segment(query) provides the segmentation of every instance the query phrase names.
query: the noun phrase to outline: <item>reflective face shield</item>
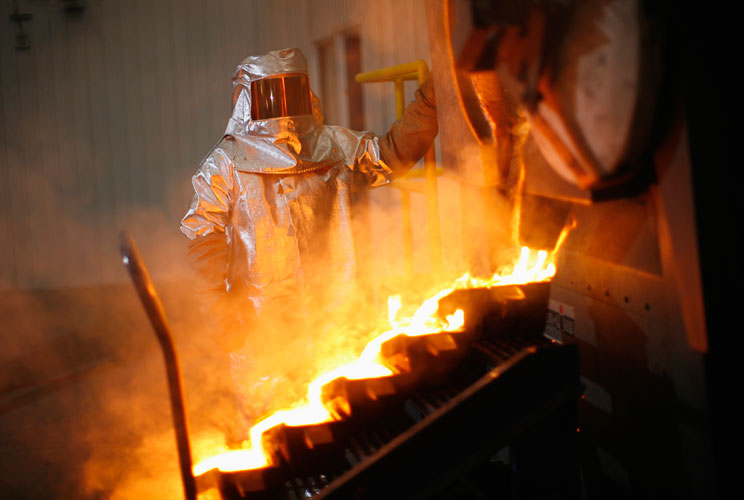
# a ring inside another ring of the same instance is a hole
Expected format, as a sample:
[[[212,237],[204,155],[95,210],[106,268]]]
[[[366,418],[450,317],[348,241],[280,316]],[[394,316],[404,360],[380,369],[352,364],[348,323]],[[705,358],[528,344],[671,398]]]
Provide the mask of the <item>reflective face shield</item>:
[[[310,94],[307,74],[287,74],[274,76],[257,80],[251,82],[251,119],[260,120],[273,118],[312,114]]]

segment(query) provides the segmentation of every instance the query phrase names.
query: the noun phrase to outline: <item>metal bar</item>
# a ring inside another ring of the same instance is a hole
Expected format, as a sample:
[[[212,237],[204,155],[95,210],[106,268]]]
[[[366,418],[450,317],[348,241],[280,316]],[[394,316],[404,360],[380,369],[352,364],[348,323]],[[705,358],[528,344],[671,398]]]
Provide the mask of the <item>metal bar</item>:
[[[441,229],[439,206],[436,159],[433,145],[426,153],[424,157],[424,171],[425,183],[423,191],[427,199],[427,212],[431,267],[433,272],[437,274],[441,273],[442,267]],[[405,107],[404,80],[416,80],[421,86],[430,72],[425,61],[417,60],[412,62],[357,74],[354,79],[360,83],[383,82],[393,81],[395,88],[396,115],[399,120],[402,116]],[[418,187],[399,182],[396,187],[401,189],[401,202],[404,256],[407,274],[413,274],[413,241],[411,215],[410,192],[422,192]],[[407,179],[406,175],[403,180]]]
[[[408,191],[401,191],[401,202],[403,241],[406,274],[413,275],[413,245],[412,224],[410,194]],[[396,116],[398,120],[402,117],[405,107],[405,92],[403,79],[395,79],[394,81],[396,112]]]
[[[543,348],[528,347],[486,374],[456,397],[431,413],[375,452],[361,463],[338,478],[320,492],[317,499],[356,498],[362,499],[383,498],[393,499],[427,498],[489,457],[496,451],[526,435],[531,428],[547,421],[559,411],[568,415],[561,429],[569,438],[575,436],[576,402],[581,391],[578,373],[578,351],[574,345]],[[566,476],[551,498],[574,498],[578,493],[578,466],[573,452],[569,455],[575,460],[560,464]],[[567,447],[576,447],[576,439],[566,442]],[[509,401],[508,405],[493,405],[500,401]]]
[[[436,162],[433,144],[424,156],[425,172],[425,179],[427,206],[428,223],[430,250],[430,254],[432,269],[435,274],[440,274],[442,270],[442,259],[441,234],[438,189],[438,184],[436,175]]]
[[[186,500],[197,500],[196,482],[192,470],[192,462],[180,375],[180,368],[164,310],[133,238],[128,232],[124,231],[120,236],[122,258],[134,284],[135,288],[157,336],[164,358],[170,397],[172,415],[179,458],[179,464]]]
[[[424,165],[426,184],[427,210],[430,247],[430,254],[432,269],[436,274],[440,274],[442,270],[441,223],[440,219],[438,189],[436,160],[434,146],[433,144],[424,155]],[[424,63],[417,65],[418,86],[422,86],[429,74],[428,66]]]
[[[426,171],[421,168],[412,168],[406,175],[406,179],[423,178],[426,176]],[[437,166],[436,171],[436,176],[442,176],[444,172],[443,168]]]
[[[396,114],[396,118],[399,119],[403,116],[403,114],[405,107],[405,99],[404,82],[400,79],[395,79],[394,82],[395,94]]]
[[[404,178],[402,179],[397,179],[390,183],[390,186],[399,189],[403,191],[420,193],[421,194],[426,194],[426,187],[424,183]]]
[[[403,235],[403,246],[405,261],[406,272],[409,276],[413,274],[413,243],[412,226],[411,209],[410,192],[402,190],[400,191],[401,197],[402,227]]]
[[[423,60],[416,60],[411,62],[362,73],[356,74],[355,79],[358,83],[366,83],[392,81],[399,79],[411,80],[419,78],[422,66],[426,68],[426,62]],[[426,71],[428,72],[428,67]]]

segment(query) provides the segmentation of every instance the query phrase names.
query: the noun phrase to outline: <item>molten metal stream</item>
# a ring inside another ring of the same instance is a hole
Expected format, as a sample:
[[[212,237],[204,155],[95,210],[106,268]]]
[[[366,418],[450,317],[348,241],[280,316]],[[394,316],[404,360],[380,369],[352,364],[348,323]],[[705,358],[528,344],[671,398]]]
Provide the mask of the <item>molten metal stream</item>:
[[[563,229],[553,252],[537,251],[531,266],[533,251],[526,247],[521,248],[520,258],[510,273],[502,275],[498,272],[489,278],[476,278],[467,273],[459,278],[449,287],[442,290],[422,304],[412,317],[402,320],[395,318],[401,307],[400,296],[390,296],[388,303],[391,328],[368,343],[356,362],[340,366],[322,375],[311,382],[306,400],[289,409],[276,412],[258,423],[250,430],[250,444],[245,449],[232,451],[214,450],[215,455],[201,461],[193,469],[194,475],[200,475],[215,468],[225,472],[254,469],[270,466],[270,458],[264,452],[261,445],[261,436],[267,430],[282,423],[290,426],[311,425],[332,421],[333,417],[323,405],[321,399],[321,390],[324,385],[340,377],[351,379],[375,378],[392,375],[392,370],[386,366],[380,355],[380,348],[385,341],[401,334],[413,336],[442,332],[456,332],[461,330],[464,324],[464,314],[462,310],[458,310],[443,321],[437,314],[439,300],[457,289],[491,287],[549,281],[555,274],[556,268],[552,261],[568,233],[575,223]]]

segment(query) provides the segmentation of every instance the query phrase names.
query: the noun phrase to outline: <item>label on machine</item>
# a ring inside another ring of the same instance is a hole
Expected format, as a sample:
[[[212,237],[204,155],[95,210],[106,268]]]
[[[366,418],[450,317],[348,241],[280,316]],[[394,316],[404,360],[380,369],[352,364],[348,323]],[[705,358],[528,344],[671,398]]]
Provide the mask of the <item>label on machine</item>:
[[[551,299],[549,301],[546,321],[545,336],[558,342],[564,342],[564,334],[575,338],[575,312],[573,306]]]

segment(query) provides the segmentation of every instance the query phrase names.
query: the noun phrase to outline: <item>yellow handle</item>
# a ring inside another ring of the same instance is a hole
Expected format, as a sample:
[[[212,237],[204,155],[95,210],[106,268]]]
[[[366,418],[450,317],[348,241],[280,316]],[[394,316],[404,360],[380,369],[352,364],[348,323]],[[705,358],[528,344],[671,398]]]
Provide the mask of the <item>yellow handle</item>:
[[[410,206],[410,192],[422,192],[426,195],[429,224],[430,251],[432,267],[435,273],[441,272],[442,266],[441,238],[439,212],[436,160],[434,156],[434,149],[433,144],[424,157],[425,182],[423,189],[410,181],[403,179],[396,180],[393,185],[401,189],[401,201],[404,248],[404,253],[406,260],[406,269],[410,275],[413,271],[413,248]],[[359,83],[388,82],[394,82],[395,88],[396,113],[398,120],[402,117],[405,105],[403,81],[416,80],[420,87],[429,75],[429,69],[424,59],[355,75],[355,81]]]
[[[358,74],[355,77],[355,81],[359,83],[365,83],[401,80],[417,80],[420,86],[429,74],[428,64],[423,60],[416,60],[411,62],[407,63]]]

